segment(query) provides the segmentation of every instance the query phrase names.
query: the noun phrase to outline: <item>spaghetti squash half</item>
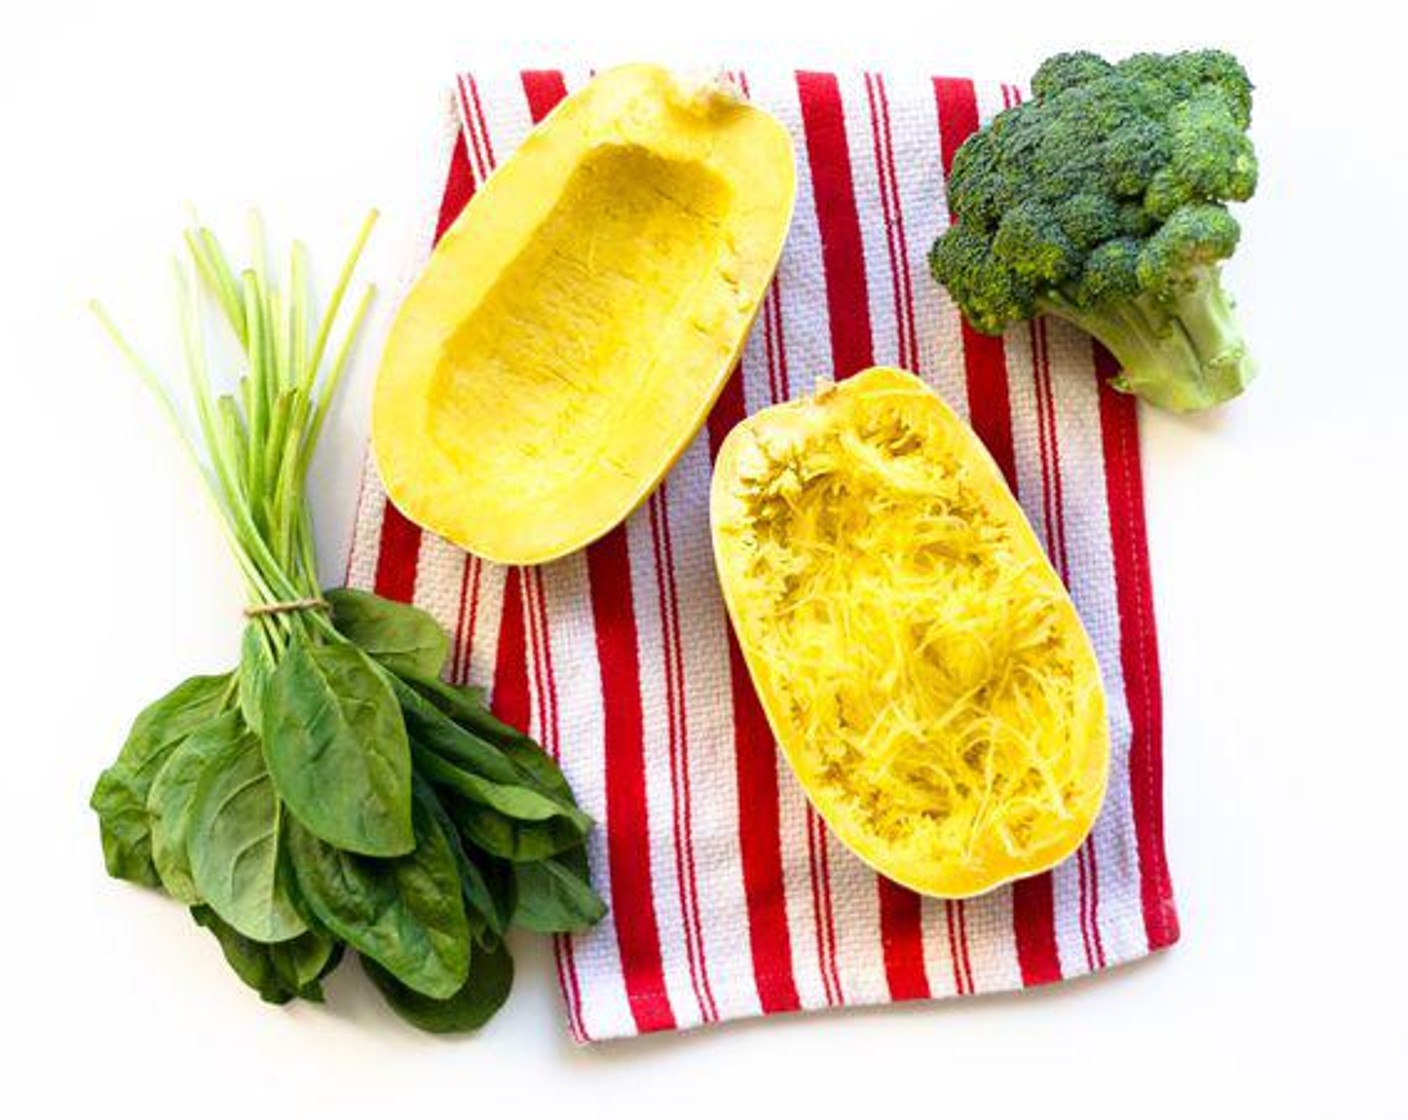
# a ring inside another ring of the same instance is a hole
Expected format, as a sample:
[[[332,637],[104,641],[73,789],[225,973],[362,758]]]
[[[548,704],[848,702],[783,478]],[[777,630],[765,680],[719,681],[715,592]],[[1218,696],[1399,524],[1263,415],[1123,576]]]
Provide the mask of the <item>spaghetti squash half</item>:
[[[775,738],[816,808],[844,844],[883,875],[918,892],[961,898],[1052,867],[1077,849],[1097,817],[1106,786],[1110,739],[1099,667],[1074,605],[990,455],[969,428],[917,377],[894,369],[871,369],[807,398],[765,409],[734,428],[719,453],[712,485],[711,518],[716,561],[729,614]]]

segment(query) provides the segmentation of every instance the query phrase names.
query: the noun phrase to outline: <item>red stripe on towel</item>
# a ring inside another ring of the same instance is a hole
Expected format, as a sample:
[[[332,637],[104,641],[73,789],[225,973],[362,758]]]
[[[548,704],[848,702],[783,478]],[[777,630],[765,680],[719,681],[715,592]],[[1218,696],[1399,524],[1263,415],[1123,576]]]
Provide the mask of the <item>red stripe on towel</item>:
[[[922,933],[921,900],[916,893],[881,877],[879,882],[880,926],[885,969],[890,997],[895,1000],[926,999],[932,995],[925,970]]]
[[[459,598],[449,676],[452,681],[462,684],[469,683],[468,679],[477,617],[481,582],[482,562],[473,555],[465,554],[461,577]]]
[[[479,92],[477,83],[472,76],[467,78],[466,86],[469,111],[465,120],[470,126],[472,135],[477,129],[478,137],[478,149],[481,159],[481,182],[486,179],[496,166],[496,159]]]
[[[560,70],[530,70],[522,72],[521,79],[528,103],[532,121],[536,124],[543,120],[567,94],[564,76]]]
[[[837,966],[834,912],[832,905],[826,826],[817,812],[808,804],[806,818],[813,903],[813,912],[820,957],[819,963],[828,1004],[844,1006],[845,996]]]
[[[640,665],[626,527],[619,526],[588,549],[587,558],[597,650],[603,689],[604,739],[606,787],[606,833],[614,918],[629,1007],[640,1032],[675,1028],[675,1019],[664,981],[658,922],[654,905],[646,789]]]
[[[839,379],[874,364],[864,256],[842,100],[836,76],[828,73],[799,72],[797,78],[817,218],[821,238],[831,336],[833,375]]]
[[[971,425],[979,434],[1010,482],[1015,479],[1015,461],[1005,354],[1001,338],[978,333],[964,318],[961,326]],[[970,80],[935,78],[933,83],[936,97],[944,173],[948,176],[954,156],[963,140],[978,128],[978,109],[975,88]]]
[[[876,87],[878,76],[867,73],[864,77],[868,104],[873,153],[876,169],[878,190],[889,261],[893,311],[895,315],[897,361],[902,368],[913,371],[914,364],[910,356],[909,336],[904,312],[906,297],[900,269],[903,252],[896,246],[899,227],[897,194],[894,183],[893,166],[888,162],[886,153],[888,140],[886,127],[882,126]]]
[[[708,977],[697,894],[690,799],[687,718],[674,567],[668,517],[668,482],[663,482],[646,503],[652,542],[662,642],[672,809],[673,853],[689,974],[702,1022],[716,1021],[717,1014]]]
[[[469,84],[473,79],[466,75],[459,78],[458,87],[462,126],[462,134],[467,140],[472,169],[480,181],[486,179],[491,169],[480,136],[479,123],[475,114],[474,103],[470,94]]]
[[[491,709],[500,719],[516,728],[529,728],[531,721],[532,709],[527,667],[527,635],[522,586],[523,570],[516,568],[506,570],[503,588],[501,613],[491,700]]]
[[[1119,372],[1118,362],[1096,344],[1096,368],[1099,379],[1100,413],[1111,536],[1119,607],[1121,663],[1132,731],[1129,759],[1130,790],[1140,870],[1141,902],[1148,946],[1152,951],[1172,944],[1179,938],[1179,927],[1165,854],[1162,797],[1162,720],[1158,657],[1139,455],[1136,399],[1113,389],[1107,380]]]
[[[382,522],[374,589],[375,593],[385,598],[408,603],[413,600],[421,535],[421,529],[406,518],[388,498],[386,503]]]
[[[528,620],[533,652],[531,658],[537,690],[540,735],[543,748],[555,761],[560,759],[561,741],[557,686],[551,645],[546,596],[541,568],[522,569],[525,614]],[[571,937],[564,935],[554,936],[554,952],[568,1013],[569,1026],[575,1037],[582,1041],[590,1040],[582,1019],[580,988],[577,977]]]
[[[1012,895],[1013,925],[1016,935],[1018,959],[1024,987],[1059,981],[1062,977],[1053,917],[1054,909],[1053,881],[1049,872],[1014,883]]]
[[[468,203],[476,189],[476,179],[470,166],[464,131],[459,131],[452,150],[450,168],[438,212],[434,238],[437,243]]]

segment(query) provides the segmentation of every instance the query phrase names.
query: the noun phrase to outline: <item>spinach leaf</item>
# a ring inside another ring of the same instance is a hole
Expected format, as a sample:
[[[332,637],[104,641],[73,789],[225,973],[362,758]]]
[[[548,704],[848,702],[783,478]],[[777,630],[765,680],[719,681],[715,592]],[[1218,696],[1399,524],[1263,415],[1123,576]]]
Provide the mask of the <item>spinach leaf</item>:
[[[267,1003],[284,1004],[297,997],[322,1002],[322,993],[319,981],[328,970],[328,963],[340,955],[340,947],[324,934],[310,930],[289,942],[268,945],[246,938],[206,906],[191,907],[191,914],[197,924],[210,930],[219,943],[227,962],[244,983],[257,992]],[[315,959],[321,963],[309,974],[309,967]]]
[[[218,715],[228,702],[232,681],[231,674],[191,677],[144,709],[135,720],[116,761],[101,774],[91,796],[90,805],[98,814],[106,867],[111,876],[151,886],[160,886],[160,878],[152,859],[147,798],[153,781],[174,747],[199,726]]]
[[[449,840],[426,807],[418,801],[412,806],[416,843],[412,853],[392,859],[368,858],[336,849],[291,819],[288,826],[289,853],[302,898],[321,924],[363,954],[377,960],[406,985],[433,998],[449,998],[463,985],[469,964],[469,930],[456,863]]]
[[[520,772],[526,775],[539,790],[569,806],[577,808],[577,802],[568,781],[557,764],[540,745],[526,736],[520,735],[515,738],[499,741],[500,748],[518,768]]]
[[[451,684],[437,675],[402,672],[397,675],[422,696],[454,721],[463,725],[476,719],[481,714],[487,714],[487,709],[484,690],[475,686]],[[513,734],[521,734],[515,729],[501,725]],[[493,716],[489,716],[490,721],[497,723]]]
[[[453,797],[447,803],[447,807],[465,841],[484,852],[503,859],[518,862],[531,862],[552,857],[582,844],[586,834],[575,822],[558,818],[539,821],[523,821],[506,815],[482,804],[462,797]]]
[[[432,677],[439,675],[449,656],[449,640],[441,626],[430,614],[411,605],[392,601],[370,593],[350,588],[325,591],[324,597],[332,607],[332,621],[338,631],[394,672],[422,673]]]
[[[491,780],[447,760],[413,740],[413,750],[417,766],[428,780],[464,798],[514,820],[532,823],[556,821],[579,840],[585,837],[594,825],[592,819],[574,807],[567,806],[527,786]]]
[[[591,880],[590,867],[586,844],[583,844],[558,854],[555,859],[585,883],[590,884]]]
[[[517,768],[519,776],[541,792],[575,806],[576,802],[570,786],[558,766],[542,747],[522,732],[499,720],[485,708],[480,690],[452,685],[438,679],[402,675],[408,685],[437,708],[463,731],[497,748]],[[445,754],[452,761],[458,761],[452,746]]]
[[[336,967],[342,956],[342,945],[324,932],[311,928],[303,934],[291,940],[266,946],[270,961],[275,973],[285,985],[304,998],[322,1002],[320,980]]]
[[[201,900],[194,881],[187,849],[193,799],[200,776],[211,758],[237,741],[244,733],[239,712],[231,710],[202,725],[172,750],[151,786],[147,801],[150,823],[152,858],[166,892],[179,901],[193,905]]]
[[[453,821],[429,784],[416,775],[414,794],[417,800],[433,818],[449,844],[459,876],[461,888],[473,933],[476,927],[487,930],[500,937],[506,933],[513,909],[502,905],[490,882],[466,851]]]
[[[524,779],[513,764],[498,748],[461,727],[399,678],[392,684],[401,705],[407,731],[411,739],[461,769],[493,782],[519,784]]]
[[[188,836],[188,851],[195,886],[206,903],[226,922],[246,937],[265,944],[292,939],[308,929],[292,897],[292,886],[281,854],[281,806],[256,736],[246,730],[214,752],[204,767],[192,798]]]
[[[487,886],[500,923],[505,931],[510,927],[517,904],[517,888],[512,863],[475,849],[472,856]]]
[[[602,918],[606,912],[605,904],[592,888],[588,880],[559,858],[539,862],[514,864],[514,872],[517,889],[517,904],[513,923],[541,933],[577,932],[589,928]]]
[[[263,725],[263,699],[275,667],[263,640],[261,628],[258,624],[252,623],[245,627],[241,643],[241,657],[238,678],[239,705],[247,726],[260,729]]]
[[[416,1027],[432,1033],[453,1033],[471,1031],[483,1026],[505,1002],[511,990],[513,978],[513,961],[502,941],[495,941],[492,947],[475,953],[465,983],[447,999],[434,999],[407,987],[374,960],[362,957],[363,967],[391,1008],[406,1021]]]
[[[342,642],[325,645],[295,639],[279,662],[264,696],[264,753],[276,787],[291,815],[316,836],[339,849],[364,855],[393,856],[409,852],[415,843],[411,819],[411,753],[396,697],[381,670],[359,648]]]

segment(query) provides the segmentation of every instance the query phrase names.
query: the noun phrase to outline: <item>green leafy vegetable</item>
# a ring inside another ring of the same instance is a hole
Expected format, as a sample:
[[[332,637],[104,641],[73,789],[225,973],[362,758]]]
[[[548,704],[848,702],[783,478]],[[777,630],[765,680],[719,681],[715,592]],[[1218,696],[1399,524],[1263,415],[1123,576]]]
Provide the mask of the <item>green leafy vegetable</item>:
[[[340,955],[340,947],[326,936],[311,930],[290,941],[274,945],[263,944],[242,935],[207,906],[194,906],[191,911],[193,919],[216,937],[227,962],[235,973],[266,1002],[283,1005],[296,997],[321,1002],[323,997],[319,981]]]
[[[551,858],[582,844],[586,836],[575,822],[559,817],[542,820],[527,820],[506,815],[494,807],[461,797],[449,799],[447,807],[467,843],[491,855],[515,862],[529,862]],[[434,779],[434,771],[427,766],[427,773]]]
[[[1065,318],[1103,342],[1124,367],[1114,386],[1175,412],[1208,408],[1240,394],[1256,371],[1220,279],[1220,264],[1234,253],[1241,229],[1224,204],[1253,196],[1259,166],[1249,137],[1252,85],[1235,57],[1209,50],[1166,55],[1140,54],[1113,65],[1087,51],[1058,55],[1044,62],[1032,80],[1032,100],[1004,111],[964,142],[953,160],[947,191],[955,222],[933,245],[930,266],[976,329],[992,335],[1043,312]]]
[[[193,880],[201,898],[226,922],[251,940],[270,943],[292,939],[308,928],[295,903],[281,851],[282,810],[256,735],[245,732],[220,745],[205,763],[191,799],[188,844]]]
[[[456,794],[473,804],[480,805],[506,819],[534,824],[555,822],[572,842],[581,842],[592,827],[591,819],[578,809],[521,784],[512,784],[490,780],[415,743],[414,750],[420,769],[432,783]]]
[[[153,886],[161,881],[152,859],[149,820],[146,805],[152,782],[175,747],[199,726],[216,716],[230,701],[234,683],[231,675],[191,677],[143,710],[136,718],[116,762],[101,774],[89,803],[98,814],[106,866],[111,876]]]
[[[508,998],[513,982],[513,962],[505,946],[496,942],[490,949],[475,951],[469,974],[460,989],[446,999],[434,999],[406,986],[374,960],[362,957],[362,966],[390,1006],[406,1021],[423,1030],[433,1033],[452,1033],[476,1030],[487,1022]]]
[[[303,998],[315,998],[321,1002],[320,980],[337,965],[343,951],[342,945],[325,932],[311,929],[291,940],[268,945],[267,951],[275,972],[285,985]],[[309,997],[309,991],[316,992],[315,996]]]
[[[478,690],[455,687],[441,680],[415,676],[404,676],[405,682],[455,724],[459,732],[445,730],[442,722],[433,720],[419,704],[413,707],[419,717],[416,726],[420,740],[452,762],[468,762],[463,733],[477,742],[491,744],[514,765],[519,779],[571,808],[577,805],[570,786],[560,769],[544,749],[522,732],[500,721],[488,711]]]
[[[469,961],[469,932],[457,869],[450,844],[432,817],[418,804],[414,809],[416,847],[410,854],[392,859],[376,859],[338,850],[291,821],[288,832],[291,860],[302,896],[319,922],[360,952],[377,960],[406,985],[433,998],[448,998],[464,983]]]
[[[464,728],[402,681],[398,681],[395,686],[405,717],[407,729],[412,739],[423,751],[428,750],[450,765],[494,783],[519,784],[523,777],[502,750]]]
[[[352,588],[344,588],[324,594],[332,609],[333,624],[342,635],[394,672],[436,678],[449,658],[449,640],[444,631],[432,617],[419,609]]]
[[[322,981],[352,946],[392,1010],[428,1032],[465,1031],[480,1027],[508,997],[514,969],[503,939],[512,924],[552,930],[583,929],[605,908],[591,889],[584,844],[593,822],[581,812],[562,773],[535,742],[488,713],[482,690],[439,680],[449,653],[448,637],[426,612],[354,589],[320,590],[305,486],[308,467],[370,292],[358,303],[342,344],[330,349],[331,334],[370,220],[335,284],[327,312],[314,316],[306,252],[295,243],[283,279],[270,270],[256,220],[251,267],[236,272],[210,230],[187,231],[191,271],[178,273],[179,309],[190,393],[189,423],[170,391],[95,306],[102,324],[157,398],[192,461],[246,586],[248,620],[235,673],[188,680],[139,714],[116,761],[101,776],[91,796],[110,874],[165,890],[216,938],[231,969],[266,1001],[323,1000]],[[223,317],[242,355],[241,374],[229,392],[217,393],[207,363],[196,284]]]
[[[484,932],[501,938],[506,932],[513,913],[513,899],[506,896],[498,876],[488,876],[470,856],[453,821],[434,792],[424,780],[417,778],[415,798],[432,817],[447,840],[459,874],[461,892],[467,909],[466,914],[472,931],[481,942]]]
[[[191,812],[196,788],[206,765],[212,757],[236,744],[245,733],[238,712],[229,710],[196,729],[171,752],[152,785],[148,798],[152,855],[162,886],[174,899],[189,904],[199,903],[200,895],[194,881],[188,852]]]
[[[267,685],[262,732],[266,758],[280,795],[300,824],[325,841],[348,852],[391,857],[409,852],[415,842],[411,827],[410,748],[396,697],[366,652],[351,644],[294,644],[285,654]]]
[[[514,864],[514,872],[517,889],[517,906],[514,912],[514,923],[541,933],[575,932],[588,929],[605,915],[605,905],[590,887],[585,875],[562,860],[556,858],[538,862]]]
[[[239,706],[246,725],[251,728],[263,728],[264,697],[275,668],[273,657],[258,626],[248,626],[242,636],[240,665],[238,672],[238,688]]]

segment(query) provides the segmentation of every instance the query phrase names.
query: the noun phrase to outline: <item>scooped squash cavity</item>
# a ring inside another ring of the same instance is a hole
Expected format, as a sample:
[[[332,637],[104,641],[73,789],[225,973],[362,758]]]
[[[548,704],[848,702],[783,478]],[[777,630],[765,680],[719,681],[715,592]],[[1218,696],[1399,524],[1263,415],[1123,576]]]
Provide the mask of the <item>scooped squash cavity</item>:
[[[441,240],[399,311],[384,351],[373,404],[373,449],[388,495],[410,519],[485,558],[510,563],[538,563],[572,552],[607,532],[647,497],[701,425],[729,374],[776,266],[790,220],[796,184],[791,142],[781,124],[718,83],[689,86],[654,66],[634,65],[606,71],[560,105],[482,187]]]
[[[924,894],[962,898],[1051,867],[1075,850],[1089,831],[1104,797],[1109,750],[1105,700],[1094,652],[1068,595],[990,456],[968,427],[920,380],[902,371],[874,368],[807,398],[767,408],[734,428],[720,449],[712,485],[711,518],[717,564],[730,617],[773,733],[812,802],[843,843],[885,876]]]

